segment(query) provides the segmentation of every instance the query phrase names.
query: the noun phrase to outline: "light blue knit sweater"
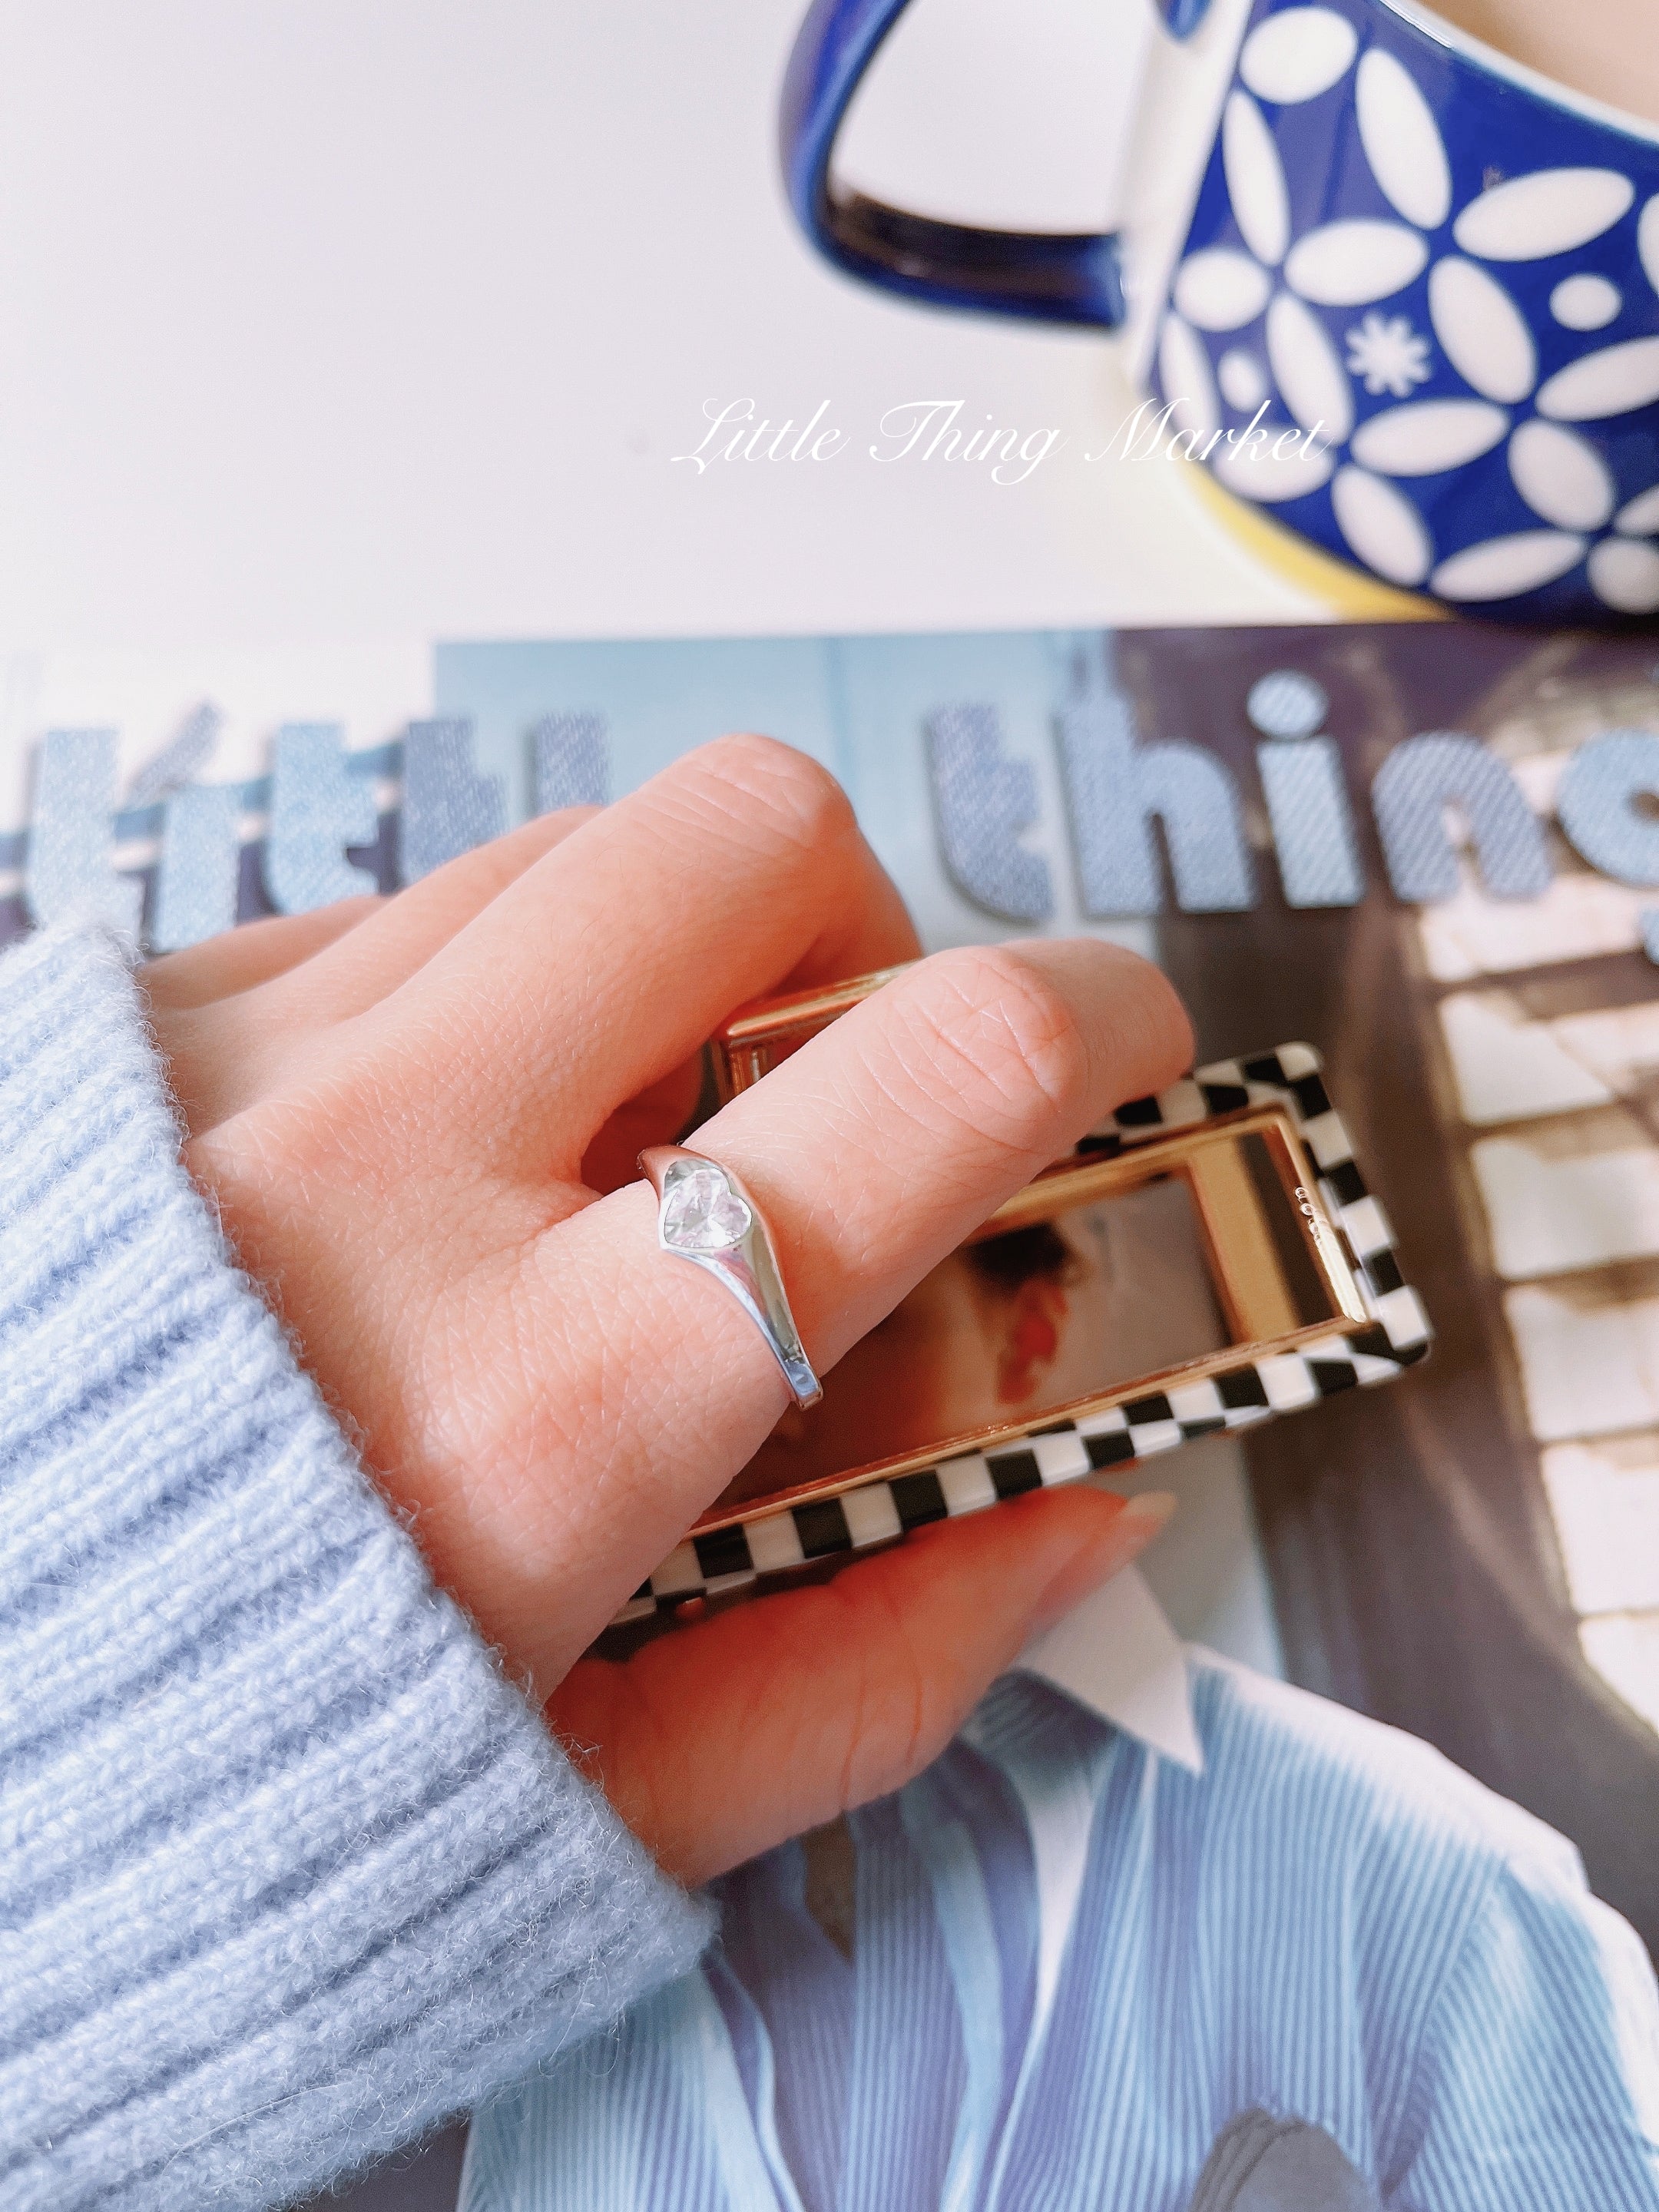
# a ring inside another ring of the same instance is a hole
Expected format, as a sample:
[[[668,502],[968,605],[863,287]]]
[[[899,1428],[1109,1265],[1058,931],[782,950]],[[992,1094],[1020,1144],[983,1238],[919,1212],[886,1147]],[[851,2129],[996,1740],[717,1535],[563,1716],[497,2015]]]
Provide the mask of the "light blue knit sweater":
[[[10,2212],[257,2208],[312,2190],[505,2083],[691,1963],[708,1933],[705,1912],[669,1883],[564,1758],[455,1607],[431,1588],[413,1543],[370,1487],[271,1314],[233,1263],[179,1161],[178,1134],[125,964],[106,939],[47,933],[0,958],[0,2203]]]

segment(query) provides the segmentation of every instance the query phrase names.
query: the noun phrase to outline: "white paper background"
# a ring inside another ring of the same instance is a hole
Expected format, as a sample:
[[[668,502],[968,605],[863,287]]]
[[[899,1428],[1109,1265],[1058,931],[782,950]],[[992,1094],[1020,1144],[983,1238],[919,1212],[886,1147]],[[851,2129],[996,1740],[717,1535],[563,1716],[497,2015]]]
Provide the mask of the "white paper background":
[[[60,0],[0,4],[0,649],[436,635],[609,635],[1305,618],[1320,609],[1242,550],[1173,465],[1048,464],[1023,486],[994,488],[978,470],[877,466],[850,451],[824,467],[673,468],[707,395],[753,393],[763,414],[804,418],[823,398],[850,434],[907,398],[958,396],[974,415],[1102,443],[1130,404],[1103,339],[913,310],[831,276],[803,246],[783,207],[774,146],[776,85],[803,0],[727,0],[714,9],[639,0]],[[848,146],[860,176],[890,191],[981,216],[1066,225],[1106,215],[1146,0],[919,0]]]

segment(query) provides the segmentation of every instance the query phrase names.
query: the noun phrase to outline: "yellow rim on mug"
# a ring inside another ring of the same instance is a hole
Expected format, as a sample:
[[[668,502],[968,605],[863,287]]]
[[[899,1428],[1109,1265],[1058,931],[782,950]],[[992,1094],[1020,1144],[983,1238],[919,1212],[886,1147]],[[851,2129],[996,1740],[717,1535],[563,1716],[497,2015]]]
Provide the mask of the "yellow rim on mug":
[[[1371,579],[1330,556],[1224,489],[1200,465],[1193,463],[1185,472],[1205,507],[1245,550],[1281,579],[1323,603],[1334,618],[1353,622],[1440,622],[1456,619],[1454,612],[1426,597]]]

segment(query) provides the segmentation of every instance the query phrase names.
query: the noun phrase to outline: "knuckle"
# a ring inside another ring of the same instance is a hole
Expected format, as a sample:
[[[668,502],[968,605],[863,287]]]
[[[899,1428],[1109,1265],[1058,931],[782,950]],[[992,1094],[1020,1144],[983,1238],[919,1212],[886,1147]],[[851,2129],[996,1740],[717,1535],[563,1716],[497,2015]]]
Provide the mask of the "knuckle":
[[[940,1077],[951,1085],[961,1113],[982,1132],[1024,1148],[1082,1111],[1090,1092],[1091,1054],[1075,1011],[1052,978],[1011,947],[984,947],[945,953],[926,963],[920,1006]]]
[[[811,757],[769,737],[745,732],[721,738],[702,750],[702,764],[741,801],[745,813],[760,810],[768,832],[804,848],[817,848],[854,832],[855,822],[850,799],[832,775]]]

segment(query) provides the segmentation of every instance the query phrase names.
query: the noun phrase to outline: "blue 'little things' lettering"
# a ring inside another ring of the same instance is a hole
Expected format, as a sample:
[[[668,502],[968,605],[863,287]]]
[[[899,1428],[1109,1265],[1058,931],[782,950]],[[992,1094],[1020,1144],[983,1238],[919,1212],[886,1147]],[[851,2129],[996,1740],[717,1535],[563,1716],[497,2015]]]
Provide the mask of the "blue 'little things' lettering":
[[[1249,912],[1261,898],[1238,777],[1213,751],[1184,736],[1149,737],[1137,728],[1133,704],[1109,676],[1058,711],[1052,728],[1080,908],[1093,919],[1154,916],[1167,902],[1191,915]],[[1487,896],[1524,901],[1544,896],[1554,876],[1546,830],[1510,766],[1470,733],[1431,730],[1396,743],[1371,781],[1369,800],[1390,890],[1403,904],[1437,904],[1457,895],[1468,865]],[[1042,926],[1057,911],[1051,861],[1024,842],[1042,823],[1041,781],[1030,759],[1010,749],[995,701],[945,700],[919,719],[927,781],[944,871],[962,896],[996,919]],[[1285,904],[1296,911],[1353,907],[1366,890],[1352,791],[1321,684],[1299,671],[1282,668],[1253,685],[1246,706],[1267,837]],[[118,732],[52,730],[37,752],[33,822],[21,843],[23,915],[38,927],[76,912],[95,912],[131,938],[144,919],[145,883],[117,866]],[[335,724],[288,724],[275,733],[261,864],[265,896],[276,911],[295,915],[376,886],[374,875],[347,856],[377,837],[374,787]],[[177,949],[230,925],[245,873],[238,827],[253,787],[181,781],[196,757],[179,758],[161,804],[135,812],[135,782],[121,834],[160,833],[143,938],[152,951]],[[1623,885],[1659,889],[1659,734],[1627,728],[1601,732],[1579,744],[1560,776],[1553,810],[1564,837],[1589,867]],[[447,716],[411,723],[404,736],[398,879],[407,883],[505,830],[510,815],[504,778],[477,765],[471,722]],[[534,811],[605,801],[611,793],[610,722],[596,706],[539,711],[524,724],[526,781]],[[1639,918],[1644,951],[1659,963],[1659,905]]]

